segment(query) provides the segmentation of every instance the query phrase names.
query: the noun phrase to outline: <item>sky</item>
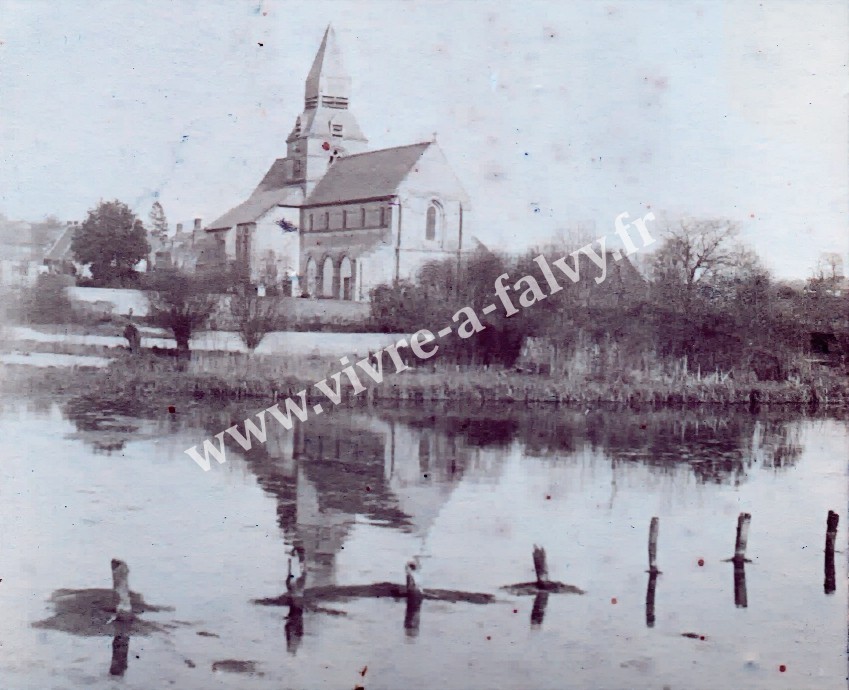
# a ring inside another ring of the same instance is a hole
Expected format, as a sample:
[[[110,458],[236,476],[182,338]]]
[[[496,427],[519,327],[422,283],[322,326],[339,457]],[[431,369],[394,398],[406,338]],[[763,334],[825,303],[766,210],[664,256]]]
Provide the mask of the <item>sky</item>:
[[[611,233],[616,215],[725,218],[740,224],[742,235],[778,278],[805,278],[822,252],[840,252],[849,269],[849,10],[844,2],[655,1],[425,2],[230,0],[174,1],[0,0],[0,214],[33,221],[50,215],[79,220],[101,199],[121,199],[146,220],[152,202],[159,199],[171,223],[200,217],[209,222],[247,197],[276,158],[285,156],[285,140],[303,106],[304,81],[328,23],[333,24],[353,86],[350,106],[373,149],[430,140],[434,134],[471,199],[470,232],[494,248],[518,252],[576,226],[593,227],[595,236]]]

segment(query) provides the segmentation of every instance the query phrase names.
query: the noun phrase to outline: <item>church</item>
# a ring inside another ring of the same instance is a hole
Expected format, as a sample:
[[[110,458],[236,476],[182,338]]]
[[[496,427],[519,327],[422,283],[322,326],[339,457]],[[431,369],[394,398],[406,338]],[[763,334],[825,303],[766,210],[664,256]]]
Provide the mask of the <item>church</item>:
[[[379,284],[415,279],[420,266],[432,260],[459,259],[468,245],[468,198],[435,140],[369,151],[368,142],[350,107],[351,79],[345,70],[333,27],[328,26],[306,80],[304,106],[287,139],[286,157],[276,159],[249,198],[206,226],[202,252],[233,264],[257,286],[288,285],[292,295],[358,301],[368,300],[370,291]]]

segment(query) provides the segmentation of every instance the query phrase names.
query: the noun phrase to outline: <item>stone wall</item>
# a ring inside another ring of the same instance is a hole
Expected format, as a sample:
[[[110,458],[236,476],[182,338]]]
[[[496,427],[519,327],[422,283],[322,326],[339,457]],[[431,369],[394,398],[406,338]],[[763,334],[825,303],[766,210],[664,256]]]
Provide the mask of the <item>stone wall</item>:
[[[280,309],[283,314],[290,315],[292,324],[314,324],[318,326],[337,324],[349,325],[363,323],[369,318],[369,304],[349,301],[324,299],[310,299],[285,297],[281,299]],[[139,290],[102,288],[70,287],[65,290],[71,302],[104,315],[127,316],[131,308],[133,316],[144,317],[148,312],[147,300],[144,292]],[[218,311],[213,317],[219,328],[226,328],[231,319],[226,295],[222,295]]]

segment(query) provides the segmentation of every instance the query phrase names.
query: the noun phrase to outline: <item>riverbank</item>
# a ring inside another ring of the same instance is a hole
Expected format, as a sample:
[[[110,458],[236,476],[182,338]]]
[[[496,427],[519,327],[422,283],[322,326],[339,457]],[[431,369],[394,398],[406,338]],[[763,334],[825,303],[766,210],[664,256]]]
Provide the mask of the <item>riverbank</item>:
[[[382,384],[372,384],[357,397],[343,375],[341,397],[346,402],[410,401],[414,402],[463,401],[472,404],[499,403],[547,403],[573,405],[615,404],[636,407],[656,407],[709,405],[764,405],[783,404],[838,407],[849,407],[849,382],[837,371],[823,367],[806,382],[708,380],[690,376],[664,380],[590,380],[579,377],[557,379],[550,376],[495,369],[438,365],[387,374]],[[200,400],[207,398],[226,400],[252,399],[279,402],[306,389],[309,402],[326,401],[326,396],[312,385],[339,371],[338,361],[309,356],[267,357],[237,353],[196,353],[190,362],[179,362],[170,357],[118,355],[104,368],[73,367],[41,369],[11,365],[6,367],[3,386],[21,392],[76,392],[97,393],[109,397]],[[329,381],[330,388],[335,390],[335,382]],[[359,377],[367,385],[368,376]]]

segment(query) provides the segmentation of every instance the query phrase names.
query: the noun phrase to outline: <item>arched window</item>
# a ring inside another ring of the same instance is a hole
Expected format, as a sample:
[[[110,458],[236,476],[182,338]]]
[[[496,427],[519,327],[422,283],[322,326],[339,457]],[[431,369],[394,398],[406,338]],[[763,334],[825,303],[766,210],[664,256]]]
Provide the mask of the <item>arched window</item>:
[[[340,292],[339,297],[344,300],[353,300],[353,270],[352,263],[346,255],[341,261],[339,273],[340,277]]]
[[[438,202],[434,201],[428,206],[426,217],[426,240],[433,241],[441,238],[442,233],[443,211],[441,206]]]
[[[313,258],[309,258],[307,263],[306,276],[306,294],[311,297],[316,296],[317,284],[317,266],[315,261]]]
[[[322,272],[322,296],[331,298],[334,297],[333,282],[334,284],[334,264],[332,258],[328,256],[324,260]]]

